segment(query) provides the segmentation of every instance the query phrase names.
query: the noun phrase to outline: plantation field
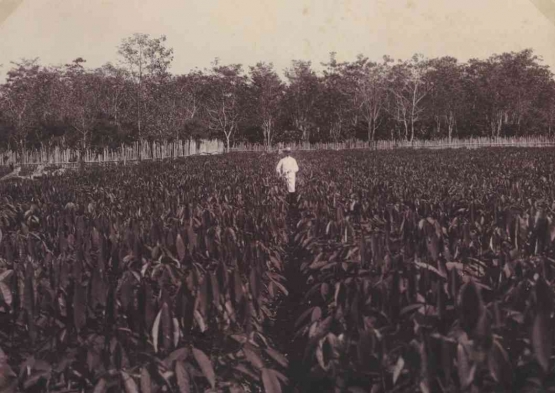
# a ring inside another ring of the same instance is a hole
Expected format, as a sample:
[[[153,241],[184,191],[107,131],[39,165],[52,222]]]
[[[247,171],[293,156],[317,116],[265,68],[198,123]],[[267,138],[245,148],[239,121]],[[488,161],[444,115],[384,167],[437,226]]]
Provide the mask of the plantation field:
[[[0,183],[0,393],[9,392],[384,392],[522,392],[555,391],[553,336],[555,257],[555,149],[487,148],[476,150],[319,151],[293,153],[299,165],[297,208],[287,206],[284,185],[275,176],[276,154],[238,153],[173,161],[90,169],[58,177]]]

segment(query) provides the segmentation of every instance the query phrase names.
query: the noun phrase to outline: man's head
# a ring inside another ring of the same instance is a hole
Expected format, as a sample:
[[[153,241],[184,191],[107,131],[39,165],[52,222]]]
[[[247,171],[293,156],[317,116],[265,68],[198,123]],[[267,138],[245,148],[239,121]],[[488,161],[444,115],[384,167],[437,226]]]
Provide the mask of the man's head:
[[[291,148],[289,147],[285,147],[283,151],[284,155],[289,156],[291,153]]]

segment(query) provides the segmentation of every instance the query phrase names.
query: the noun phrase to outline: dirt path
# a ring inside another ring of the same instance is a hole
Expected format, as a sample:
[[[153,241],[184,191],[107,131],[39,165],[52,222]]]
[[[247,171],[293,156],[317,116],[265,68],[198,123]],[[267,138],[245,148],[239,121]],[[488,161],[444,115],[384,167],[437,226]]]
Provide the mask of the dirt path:
[[[293,392],[307,392],[306,388],[301,388],[308,370],[304,370],[303,362],[304,350],[303,338],[294,340],[295,332],[296,334],[295,322],[301,312],[305,286],[304,280],[300,270],[300,263],[299,256],[294,240],[296,233],[296,224],[301,216],[301,212],[294,206],[290,206],[287,217],[287,222],[289,242],[285,247],[286,254],[284,264],[284,274],[286,281],[286,287],[289,293],[280,303],[277,310],[276,320],[270,331],[270,334],[278,347],[277,349],[286,355],[289,361],[289,367],[287,371],[287,376],[289,379],[289,385],[282,391]]]

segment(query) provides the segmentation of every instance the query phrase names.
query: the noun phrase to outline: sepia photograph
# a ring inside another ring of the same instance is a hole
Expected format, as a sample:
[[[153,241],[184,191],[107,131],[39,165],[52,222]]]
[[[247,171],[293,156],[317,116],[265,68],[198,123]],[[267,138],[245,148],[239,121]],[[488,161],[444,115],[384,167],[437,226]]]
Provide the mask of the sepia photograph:
[[[0,393],[555,393],[555,0],[0,0]]]

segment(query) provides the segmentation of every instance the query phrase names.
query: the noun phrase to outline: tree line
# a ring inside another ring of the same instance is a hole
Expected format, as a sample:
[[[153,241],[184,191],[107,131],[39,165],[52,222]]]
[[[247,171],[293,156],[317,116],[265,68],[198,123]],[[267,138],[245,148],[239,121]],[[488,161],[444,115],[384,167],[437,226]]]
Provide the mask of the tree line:
[[[0,147],[16,150],[57,146],[83,149],[113,147],[137,141],[219,138],[229,147],[237,142],[272,144],[276,142],[335,142],[355,139],[371,141],[390,139],[411,141],[415,139],[552,135],[555,118],[555,81],[552,73],[531,50],[491,55],[488,59],[471,59],[463,64],[453,57],[427,58],[419,54],[404,60],[395,60],[387,56],[376,62],[360,55],[352,62],[338,62],[334,52],[318,73],[310,61],[293,60],[281,78],[271,63],[259,63],[246,69],[240,64],[221,64],[217,58],[208,69],[191,71],[185,74],[172,74],[170,70],[174,51],[166,46],[166,36],[154,37],[144,34],[136,34],[123,40],[117,49],[118,61],[89,69],[82,57],[62,66],[42,66],[38,59],[14,61],[4,84],[0,84]]]

